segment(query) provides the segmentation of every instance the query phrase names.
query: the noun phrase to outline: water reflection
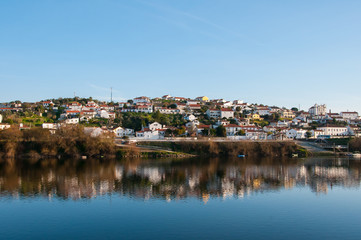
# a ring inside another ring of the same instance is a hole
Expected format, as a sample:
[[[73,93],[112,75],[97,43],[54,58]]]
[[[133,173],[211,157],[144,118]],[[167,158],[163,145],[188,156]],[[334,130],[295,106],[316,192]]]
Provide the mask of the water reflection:
[[[360,187],[360,176],[361,162],[352,160],[330,158],[332,159],[308,159],[304,160],[284,159],[206,159],[178,160],[146,160],[108,161],[93,160],[79,161],[67,160],[63,161],[53,160],[30,161],[18,160],[8,160],[0,162],[0,198],[25,198],[38,197],[70,199],[88,199],[107,194],[117,194],[127,197],[146,199],[158,198],[167,200],[184,199],[191,197],[200,199],[206,203],[210,197],[225,198],[234,197],[241,198],[258,192],[276,191],[298,187],[307,187],[316,194],[326,194],[336,186],[341,186],[345,188]]]

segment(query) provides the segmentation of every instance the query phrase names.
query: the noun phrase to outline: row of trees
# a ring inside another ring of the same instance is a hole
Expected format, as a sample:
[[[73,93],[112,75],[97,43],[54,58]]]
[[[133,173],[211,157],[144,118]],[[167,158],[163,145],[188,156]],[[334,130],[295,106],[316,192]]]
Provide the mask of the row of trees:
[[[90,156],[115,154],[114,134],[104,134],[97,136],[92,136],[84,131],[84,128],[80,126],[66,126],[68,127],[63,127],[57,130],[55,134],[50,134],[49,130],[40,128],[33,128],[21,131],[17,128],[11,128],[1,131],[0,132],[0,154],[11,157],[26,155],[35,156],[56,156],[60,155],[65,156],[74,156],[85,155]]]

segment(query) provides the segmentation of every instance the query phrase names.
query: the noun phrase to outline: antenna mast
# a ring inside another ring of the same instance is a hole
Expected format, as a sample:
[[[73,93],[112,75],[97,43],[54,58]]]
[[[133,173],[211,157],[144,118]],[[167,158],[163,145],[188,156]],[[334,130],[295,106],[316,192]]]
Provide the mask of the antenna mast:
[[[112,97],[112,86],[111,89],[111,102],[113,102]]]

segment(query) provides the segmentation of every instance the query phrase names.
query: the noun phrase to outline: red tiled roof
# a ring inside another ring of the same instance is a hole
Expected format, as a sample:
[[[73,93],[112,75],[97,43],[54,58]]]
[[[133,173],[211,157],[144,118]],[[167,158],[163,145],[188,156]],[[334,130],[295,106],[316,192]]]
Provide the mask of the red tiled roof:
[[[234,124],[229,124],[223,127],[227,128],[236,127],[238,128],[239,127],[241,127],[241,126]]]
[[[231,109],[226,108],[222,108],[221,111],[232,111],[233,113],[233,110]]]
[[[198,129],[203,128],[210,128],[211,125],[198,125],[197,127]]]

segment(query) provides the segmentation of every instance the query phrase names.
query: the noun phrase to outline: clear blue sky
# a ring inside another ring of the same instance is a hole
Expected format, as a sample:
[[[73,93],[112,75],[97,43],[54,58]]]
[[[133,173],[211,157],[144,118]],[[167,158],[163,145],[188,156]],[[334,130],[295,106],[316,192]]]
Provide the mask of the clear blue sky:
[[[180,1],[142,0],[30,0],[1,0],[0,8],[0,102],[15,100],[32,101],[55,97],[72,97],[75,91],[77,96],[109,99],[110,87],[114,88],[113,95],[116,100],[131,98],[142,95],[153,97],[169,94],[176,96],[195,97],[204,94],[212,98],[241,99],[251,103],[261,103],[290,107],[301,104],[301,108],[307,108],[316,103],[325,103],[334,111],[353,110],[361,111],[361,0],[305,0],[301,1],[239,0],[184,0]]]

